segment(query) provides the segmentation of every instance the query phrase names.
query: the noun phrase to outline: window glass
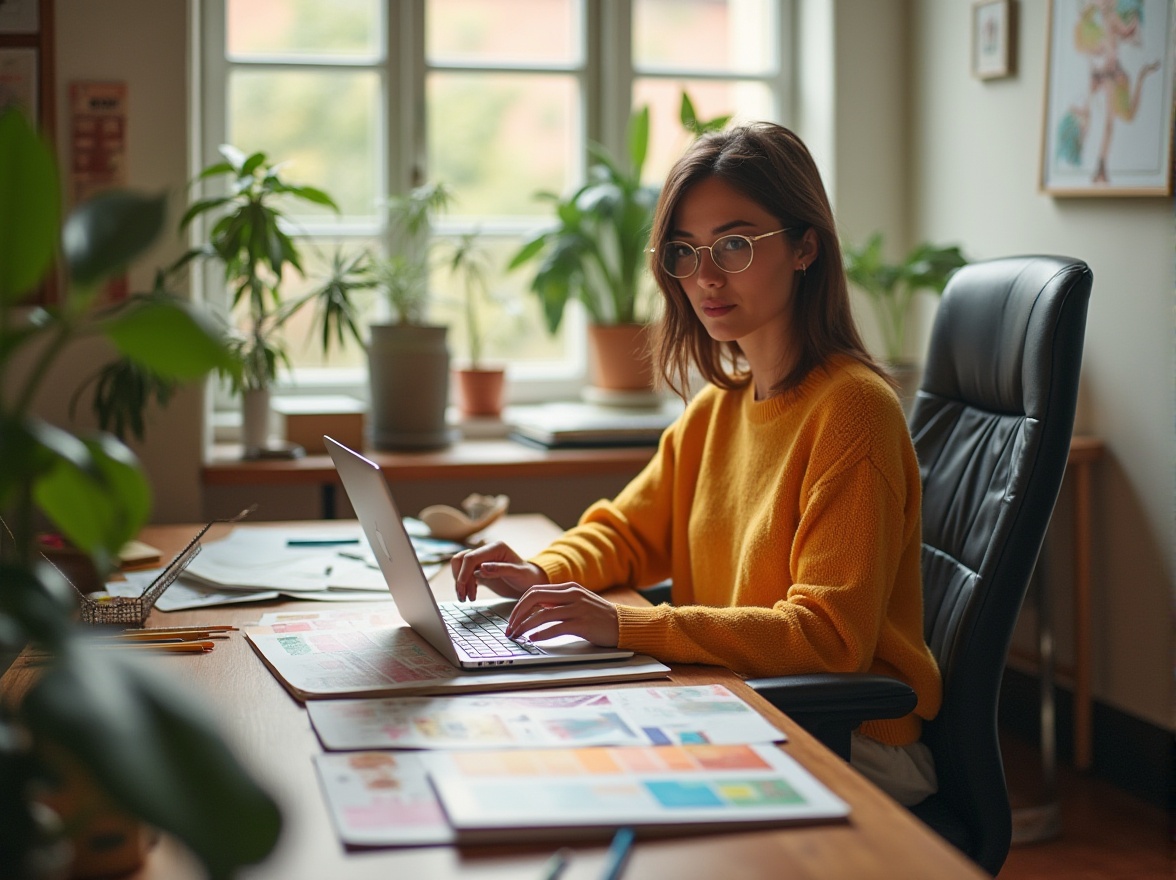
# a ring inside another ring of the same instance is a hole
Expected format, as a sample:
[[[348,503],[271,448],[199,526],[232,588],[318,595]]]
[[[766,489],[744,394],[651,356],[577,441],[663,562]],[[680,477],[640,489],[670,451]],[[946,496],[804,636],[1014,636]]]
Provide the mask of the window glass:
[[[340,57],[374,58],[380,55],[383,3],[378,0],[226,0],[226,40],[229,57],[309,58]]]
[[[704,70],[754,74],[767,73],[778,67],[775,48],[777,0],[633,0],[633,61],[636,69]]]
[[[475,73],[433,73],[427,83],[429,177],[447,183],[458,197],[454,212],[464,215],[498,216],[547,214],[549,207],[534,198],[538,189],[561,193],[570,188],[578,171],[577,149],[580,139],[578,88],[572,76]]]
[[[426,22],[426,56],[431,63],[469,63],[488,64],[530,63],[565,64],[578,63],[582,55],[578,24],[581,3],[576,0],[429,0]]]
[[[481,341],[483,360],[500,363],[518,363],[559,361],[565,357],[565,331],[575,322],[565,319],[557,336],[549,334],[543,321],[538,297],[529,290],[531,267],[508,273],[506,267],[510,259],[522,244],[522,238],[482,234],[478,240],[485,253],[488,272],[486,293],[472,296],[476,328]],[[466,285],[443,265],[438,265],[431,275],[432,319],[449,327],[449,346],[456,361],[466,363],[471,357],[471,327],[466,312],[469,302]],[[441,238],[439,252],[443,257],[454,240]]]
[[[243,151],[265,150],[271,160],[284,163],[284,175],[292,182],[316,186],[330,194],[346,217],[373,217],[385,195],[379,170],[378,131],[380,120],[378,109],[378,74],[364,70],[286,70],[234,68],[229,75],[228,141]],[[301,202],[289,205],[301,216],[327,212]]]

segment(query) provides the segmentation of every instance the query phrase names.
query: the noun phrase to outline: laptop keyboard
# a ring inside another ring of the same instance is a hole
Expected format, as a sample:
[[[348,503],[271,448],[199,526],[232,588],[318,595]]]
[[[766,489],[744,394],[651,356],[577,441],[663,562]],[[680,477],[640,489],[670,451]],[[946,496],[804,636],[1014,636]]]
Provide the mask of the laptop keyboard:
[[[481,658],[507,658],[542,654],[542,650],[526,640],[514,641],[506,637],[504,631],[508,619],[485,608],[472,607],[443,602],[439,607],[447,628],[455,643],[471,656]]]

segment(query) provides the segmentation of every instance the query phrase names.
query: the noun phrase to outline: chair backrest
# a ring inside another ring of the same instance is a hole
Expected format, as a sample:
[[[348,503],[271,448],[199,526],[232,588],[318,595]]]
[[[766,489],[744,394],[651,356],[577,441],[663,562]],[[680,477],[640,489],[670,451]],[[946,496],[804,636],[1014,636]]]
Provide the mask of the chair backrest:
[[[940,780],[940,799],[964,823],[969,855],[993,874],[1000,868],[1010,847],[1011,816],[996,727],[999,686],[1013,630],[1057,497],[1069,453],[1092,274],[1084,262],[1061,257],[1029,256],[986,261],[962,267],[949,282],[937,312],[922,382],[909,420],[923,479],[923,568],[926,639],[941,666],[945,700],[937,719],[925,727],[924,739],[933,751]]]

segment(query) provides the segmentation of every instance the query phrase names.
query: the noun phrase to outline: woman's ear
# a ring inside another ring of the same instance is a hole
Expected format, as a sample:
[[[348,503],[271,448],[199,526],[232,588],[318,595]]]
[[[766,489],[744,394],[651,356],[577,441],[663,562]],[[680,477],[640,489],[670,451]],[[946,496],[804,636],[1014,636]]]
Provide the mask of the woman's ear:
[[[797,261],[806,267],[811,266],[820,256],[819,240],[815,228],[809,227],[803,234],[801,238],[795,245],[795,250]]]

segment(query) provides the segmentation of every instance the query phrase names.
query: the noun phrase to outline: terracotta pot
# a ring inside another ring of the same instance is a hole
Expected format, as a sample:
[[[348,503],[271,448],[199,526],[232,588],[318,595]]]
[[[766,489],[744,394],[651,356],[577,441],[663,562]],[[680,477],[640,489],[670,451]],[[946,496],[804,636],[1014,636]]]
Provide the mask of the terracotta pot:
[[[501,415],[504,403],[505,391],[505,370],[501,368],[492,369],[460,369],[455,371],[457,378],[458,405],[462,415],[474,417],[496,417]]]
[[[93,880],[123,876],[143,866],[148,851],[159,835],[153,829],[119,808],[95,785],[89,772],[76,761],[55,752],[59,781],[56,786],[40,792],[37,800],[59,817],[71,851],[71,859],[65,876],[72,880]]]
[[[612,391],[646,391],[653,387],[652,360],[648,349],[649,339],[648,324],[594,325],[588,327],[590,379],[596,387]]]

